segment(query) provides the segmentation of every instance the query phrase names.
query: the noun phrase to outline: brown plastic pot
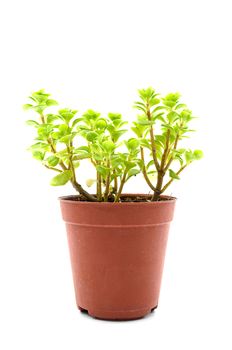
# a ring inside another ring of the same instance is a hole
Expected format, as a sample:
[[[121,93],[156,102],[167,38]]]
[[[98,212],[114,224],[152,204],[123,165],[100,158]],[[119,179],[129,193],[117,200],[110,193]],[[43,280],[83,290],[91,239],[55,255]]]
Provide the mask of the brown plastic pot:
[[[82,311],[86,311],[91,316],[102,319],[119,320],[124,320],[140,318],[151,312],[158,306],[158,302],[169,226],[173,216],[176,199],[172,197],[164,197],[169,200],[154,202],[133,202],[107,203],[74,201],[72,196],[60,198],[61,209],[63,218],[66,224],[77,306]]]

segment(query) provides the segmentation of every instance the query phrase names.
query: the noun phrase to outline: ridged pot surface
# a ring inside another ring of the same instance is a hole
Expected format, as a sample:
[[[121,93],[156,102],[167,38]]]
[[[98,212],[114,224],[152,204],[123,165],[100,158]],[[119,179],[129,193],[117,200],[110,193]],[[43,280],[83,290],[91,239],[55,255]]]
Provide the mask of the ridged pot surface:
[[[63,218],[66,224],[77,306],[80,310],[88,312],[92,316],[104,319],[118,319],[122,320],[139,318],[144,316],[157,307],[160,289],[169,225],[172,220],[176,199],[171,197],[163,197],[170,200],[155,202],[135,202],[107,203],[74,201],[72,196],[60,198],[61,209]]]

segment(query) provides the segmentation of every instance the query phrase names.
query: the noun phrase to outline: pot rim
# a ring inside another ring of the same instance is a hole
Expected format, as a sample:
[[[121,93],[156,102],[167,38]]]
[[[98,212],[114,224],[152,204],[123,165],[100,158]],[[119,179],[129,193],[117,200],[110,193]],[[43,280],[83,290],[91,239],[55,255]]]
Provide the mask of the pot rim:
[[[105,206],[113,205],[115,206],[119,206],[124,205],[122,206],[141,205],[162,205],[164,204],[176,202],[177,198],[172,196],[165,195],[161,195],[161,198],[168,198],[168,201],[163,201],[143,202],[144,201],[138,202],[101,202],[81,201],[76,201],[70,199],[79,195],[65,195],[67,196],[62,196],[58,197],[59,201],[76,205],[83,205],[100,206],[98,205]],[[133,197],[138,196],[142,196],[149,197],[152,195],[141,193],[125,193],[120,196],[122,197],[131,196]]]

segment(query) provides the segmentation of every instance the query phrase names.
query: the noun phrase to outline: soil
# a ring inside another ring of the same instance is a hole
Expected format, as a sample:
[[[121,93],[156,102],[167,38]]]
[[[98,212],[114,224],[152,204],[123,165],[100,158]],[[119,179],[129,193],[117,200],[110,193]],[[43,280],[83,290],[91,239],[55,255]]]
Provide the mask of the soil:
[[[151,202],[151,199],[152,195],[123,195],[123,193],[120,199],[120,202]],[[69,200],[86,202],[90,202],[82,195],[74,195],[72,196],[68,196],[67,199]],[[167,196],[163,196],[159,198],[158,201],[166,201],[171,200],[174,198],[172,197]],[[114,197],[112,196],[110,197],[108,197],[108,202],[114,202]]]

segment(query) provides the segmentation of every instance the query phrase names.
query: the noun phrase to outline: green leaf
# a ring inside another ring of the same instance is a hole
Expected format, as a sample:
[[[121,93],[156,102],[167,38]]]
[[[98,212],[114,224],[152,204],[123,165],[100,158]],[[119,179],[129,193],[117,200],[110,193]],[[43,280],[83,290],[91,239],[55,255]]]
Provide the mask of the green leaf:
[[[138,117],[137,124],[138,124],[146,126],[154,125],[155,123],[154,119],[153,121],[152,119],[151,121],[145,118],[140,117],[139,119]]]
[[[154,109],[152,112],[153,115],[156,115],[158,111],[159,114],[161,112],[159,111],[165,110],[165,107],[163,106],[158,106],[155,108]]]
[[[43,152],[37,151],[33,151],[32,154],[33,158],[38,159],[36,160],[42,161],[44,159],[45,153]]]
[[[33,110],[35,110],[37,113],[42,114],[45,109],[47,108],[46,104],[41,104],[39,105],[35,106],[34,105]]]
[[[55,156],[62,160],[64,160],[69,159],[70,155],[67,151],[67,148],[64,149],[58,152],[56,152]]]
[[[179,181],[180,178],[173,170],[169,169],[169,176],[173,179],[178,179]]]
[[[41,125],[37,122],[33,120],[27,120],[26,123],[27,125],[37,127]]]
[[[59,105],[58,104],[58,102],[53,99],[49,99],[46,101],[46,105],[49,106]]]
[[[193,119],[192,112],[191,110],[185,109],[181,111],[180,116],[183,121],[184,123],[185,121],[185,124],[192,120]]]
[[[165,135],[156,135],[155,138],[155,140],[162,144],[164,146],[166,142],[166,138]]]
[[[183,165],[183,160],[180,154],[176,153],[173,158],[175,158],[173,159],[179,161],[181,166]]]
[[[96,121],[100,115],[101,114],[93,110],[90,109],[88,110],[83,114],[83,118],[88,124],[92,122],[90,121]]]
[[[59,115],[51,114],[52,113],[46,115],[47,121],[48,124],[52,123],[56,120],[57,120],[61,119],[62,121],[61,117]]]
[[[96,168],[97,172],[99,172],[105,179],[109,173],[110,169],[107,167],[101,165],[97,165]]]
[[[111,153],[115,150],[116,146],[115,143],[109,140],[107,141],[102,142],[102,146],[105,151],[110,154]]]
[[[28,110],[32,109],[33,107],[33,105],[31,104],[25,104],[24,103],[23,108],[25,111]]]
[[[129,161],[124,161],[124,163],[126,167],[127,171],[128,171],[132,168],[134,168],[137,164],[135,162]]]
[[[168,128],[171,132],[173,130],[173,126],[172,126],[169,124],[165,124],[167,123],[161,125],[163,131],[166,131]]]
[[[95,132],[91,131],[87,133],[86,137],[87,141],[92,142],[98,137],[98,134]]]
[[[149,102],[149,103],[151,107],[155,105],[159,104],[160,100],[160,99],[153,97],[152,97]]]
[[[29,150],[34,151],[50,151],[50,145],[46,143],[39,142],[37,143],[32,145],[29,149]]]
[[[115,119],[114,121],[113,119],[112,125],[113,123],[113,128],[116,129],[120,128],[121,127],[126,124],[128,124],[128,122],[127,121],[123,121],[120,119]]]
[[[60,142],[67,144],[72,140],[75,135],[73,133],[71,134],[70,134],[63,136],[60,138],[59,139]]]
[[[148,169],[152,166],[154,166],[154,160],[152,160],[154,159],[150,160],[146,166],[146,169]]]
[[[73,156],[74,161],[75,160],[79,160],[84,159],[91,158],[91,154],[85,151],[79,151],[74,153],[76,154]]]
[[[81,116],[80,118],[76,118],[72,123],[72,127],[73,127],[79,123],[79,122],[84,120],[83,119]]]
[[[53,126],[51,125],[46,124],[43,124],[39,125],[39,126],[37,130],[38,132],[38,136],[43,139],[46,140],[49,136],[53,129]]]
[[[36,101],[37,102],[39,103],[46,102],[48,98],[51,95],[47,93],[45,93],[45,89],[40,89],[39,91],[32,93],[32,96]]]
[[[90,148],[87,146],[81,146],[77,148],[74,150],[74,153],[78,153],[79,151],[83,151],[90,152]]]
[[[145,114],[146,112],[146,107],[144,103],[139,102],[135,102],[133,107],[144,112]]]
[[[167,118],[170,124],[171,123],[172,123],[176,121],[179,117],[179,115],[175,112],[173,111],[167,114]]]
[[[165,98],[163,98],[163,104],[166,106],[171,108],[175,106],[178,102],[181,95],[177,92],[178,93],[170,93],[165,96]]]
[[[186,104],[177,104],[175,108],[175,110],[182,109],[182,108],[186,108],[187,107]]]
[[[144,130],[141,126],[140,128],[140,125],[135,126],[131,127],[131,129],[138,137],[142,137],[144,132]]]
[[[75,113],[73,113],[73,111],[67,108],[59,110],[59,113],[60,115],[66,123],[70,123],[68,122],[74,117]]]
[[[97,161],[101,161],[105,158],[101,155],[103,154],[97,153],[92,153],[92,158]]]
[[[73,164],[74,168],[78,168],[80,166],[80,162],[77,160],[73,160]]]
[[[122,117],[122,115],[118,113],[108,113],[108,115],[109,119],[113,121],[119,119],[119,121]]]
[[[140,170],[135,168],[133,168],[128,171],[127,179],[128,179],[132,176],[135,176],[140,173]]]
[[[50,185],[55,186],[61,186],[66,184],[72,177],[72,172],[69,170],[65,170],[65,171],[59,174],[52,178],[51,183],[50,181]]]
[[[134,138],[130,138],[127,142],[126,140],[125,143],[127,147],[130,152],[134,151],[138,148],[140,143],[138,139]]]
[[[128,129],[121,129],[123,130],[118,130],[111,133],[112,140],[115,142],[117,142],[120,137],[121,136],[128,131],[126,130]]]
[[[159,120],[163,122],[164,124],[165,122],[164,114],[162,111],[161,113],[153,115],[152,113],[153,118],[154,122],[156,120]]]
[[[120,156],[120,154],[115,154],[114,156],[113,154],[111,161],[111,165],[113,168],[117,168],[118,166],[122,166],[124,161]]]
[[[140,145],[143,147],[150,149],[151,148],[150,141],[146,139],[140,139]]]
[[[97,120],[95,124],[95,127],[98,129],[103,130],[107,127],[107,123],[105,119],[101,118]]]
[[[59,132],[53,132],[51,135],[54,140],[58,140],[60,137],[61,136]]]
[[[154,92],[156,91],[151,87],[146,88],[148,89],[139,89],[138,92],[140,97],[143,101],[147,101],[152,98],[154,98],[158,95]]]
[[[195,150],[193,153],[194,159],[197,160],[201,160],[199,159],[203,158],[204,155],[202,151],[200,150]]]
[[[192,161],[194,160],[194,156],[192,151],[190,150],[189,150],[185,152],[185,157],[186,161],[188,164]]]
[[[62,135],[64,135],[71,130],[70,129],[68,126],[69,125],[64,124],[60,124],[62,125],[59,125],[59,130],[61,134]]]
[[[49,166],[55,167],[59,162],[59,158],[55,156],[49,156],[46,160]]]

